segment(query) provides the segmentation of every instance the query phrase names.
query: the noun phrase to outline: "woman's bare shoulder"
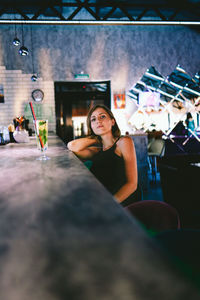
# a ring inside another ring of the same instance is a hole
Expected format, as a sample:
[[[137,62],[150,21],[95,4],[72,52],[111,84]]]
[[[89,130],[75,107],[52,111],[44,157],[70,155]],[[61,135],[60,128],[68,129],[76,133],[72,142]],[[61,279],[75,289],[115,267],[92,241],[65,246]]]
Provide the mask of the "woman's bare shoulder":
[[[129,145],[133,145],[133,141],[131,137],[129,136],[121,136],[117,142],[117,145],[120,147],[128,146]]]
[[[117,142],[116,145],[117,146],[116,149],[116,153],[120,156],[124,156],[124,153],[128,153],[133,151],[134,149],[134,144],[132,138],[129,136],[121,136]]]

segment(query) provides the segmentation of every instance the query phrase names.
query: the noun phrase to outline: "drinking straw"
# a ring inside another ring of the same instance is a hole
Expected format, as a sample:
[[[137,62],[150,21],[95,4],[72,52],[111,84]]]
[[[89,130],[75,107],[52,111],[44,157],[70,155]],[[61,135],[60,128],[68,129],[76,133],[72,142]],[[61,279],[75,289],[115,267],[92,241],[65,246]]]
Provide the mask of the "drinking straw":
[[[36,118],[32,103],[33,102],[29,102],[29,103],[31,110],[34,121],[36,122]],[[42,148],[44,148],[44,145],[42,141],[41,137],[38,130],[38,134],[36,129],[36,131],[36,135],[37,134],[40,142]]]

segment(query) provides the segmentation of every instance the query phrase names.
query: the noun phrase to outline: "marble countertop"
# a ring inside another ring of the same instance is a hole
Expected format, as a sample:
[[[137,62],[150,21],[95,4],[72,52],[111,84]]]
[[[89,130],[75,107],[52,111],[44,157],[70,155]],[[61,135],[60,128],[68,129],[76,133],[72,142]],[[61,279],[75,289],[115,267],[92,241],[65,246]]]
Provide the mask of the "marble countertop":
[[[30,143],[22,144],[9,144],[0,147],[0,264],[1,268],[0,279],[0,292],[2,300],[105,300],[171,300],[198,299],[199,294],[191,284],[174,267],[152,238],[150,238],[134,218],[130,217],[124,210],[93,176],[74,154],[67,150],[63,142],[57,137],[51,136],[49,140],[49,147],[46,154],[52,159],[45,161],[37,161],[36,158],[39,154],[34,137],[30,139]]]

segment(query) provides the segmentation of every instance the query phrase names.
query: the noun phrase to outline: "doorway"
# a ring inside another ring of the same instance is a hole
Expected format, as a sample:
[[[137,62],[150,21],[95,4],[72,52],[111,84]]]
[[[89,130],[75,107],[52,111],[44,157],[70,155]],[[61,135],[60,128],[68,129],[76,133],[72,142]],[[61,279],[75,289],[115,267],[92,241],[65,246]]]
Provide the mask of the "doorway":
[[[56,112],[56,132],[59,137],[67,144],[71,140],[78,138],[83,137],[87,135],[87,129],[86,120],[87,114],[91,106],[98,104],[103,104],[110,108],[111,104],[110,94],[110,81],[86,82],[73,82],[55,82],[55,106]]]

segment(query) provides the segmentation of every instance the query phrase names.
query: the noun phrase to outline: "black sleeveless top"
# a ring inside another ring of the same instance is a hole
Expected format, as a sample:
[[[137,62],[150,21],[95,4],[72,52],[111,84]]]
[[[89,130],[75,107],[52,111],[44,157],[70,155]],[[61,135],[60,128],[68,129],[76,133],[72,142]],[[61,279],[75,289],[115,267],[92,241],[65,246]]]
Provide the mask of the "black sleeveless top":
[[[119,139],[119,137],[112,146],[107,150],[102,151],[102,149],[92,157],[91,162],[92,160],[92,165],[90,169],[90,170],[95,176],[106,188],[109,191],[114,195],[126,182],[127,181],[126,176],[125,167],[125,163],[123,157],[118,156],[115,152],[116,144]],[[128,198],[120,203],[124,206],[128,205],[133,202],[137,201],[135,192],[128,197]]]

